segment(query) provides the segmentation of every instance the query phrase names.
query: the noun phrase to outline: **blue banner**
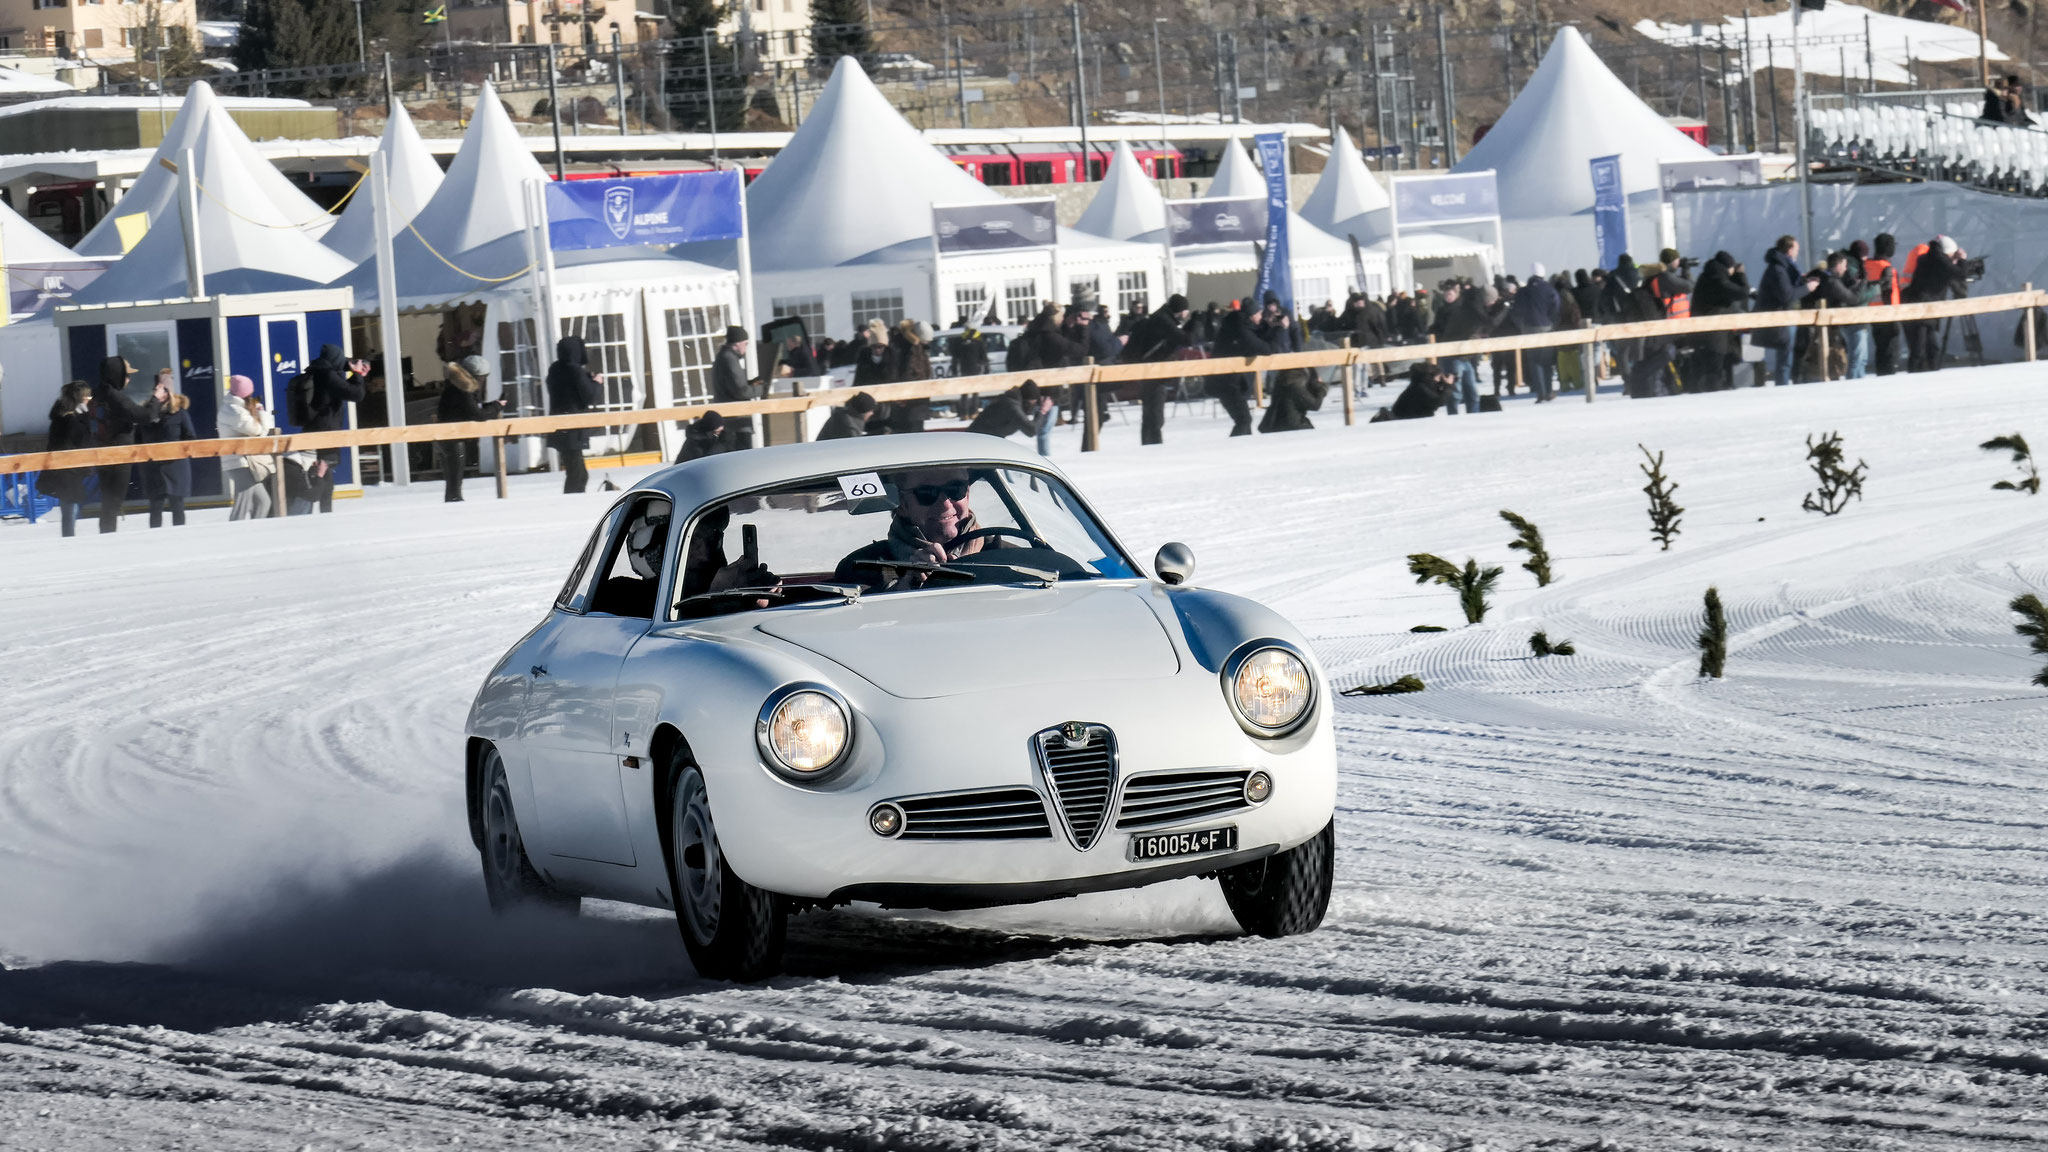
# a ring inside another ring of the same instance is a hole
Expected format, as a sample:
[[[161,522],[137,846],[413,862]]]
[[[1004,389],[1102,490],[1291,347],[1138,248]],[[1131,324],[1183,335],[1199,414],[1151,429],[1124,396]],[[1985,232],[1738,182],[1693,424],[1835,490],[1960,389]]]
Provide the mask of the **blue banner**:
[[[1267,203],[1265,235],[1257,287],[1258,299],[1263,301],[1269,293],[1278,298],[1283,308],[1291,314],[1295,308],[1291,283],[1288,220],[1288,193],[1284,133],[1270,133],[1254,136],[1255,149],[1267,187]]]
[[[1600,268],[1613,269],[1628,247],[1626,194],[1623,187],[1620,154],[1590,159],[1590,170],[1594,195],[1593,220]]]
[[[741,174],[736,169],[710,172],[549,183],[546,187],[549,244],[556,251],[639,245],[666,245],[698,241],[735,239],[742,235]]]
[[[1054,200],[1046,199],[932,208],[938,249],[943,254],[1048,247],[1057,243],[1057,221]]]
[[[1450,173],[1428,176],[1401,175],[1391,183],[1397,218],[1402,227],[1492,220],[1500,214],[1494,172],[1484,171],[1471,173]]]

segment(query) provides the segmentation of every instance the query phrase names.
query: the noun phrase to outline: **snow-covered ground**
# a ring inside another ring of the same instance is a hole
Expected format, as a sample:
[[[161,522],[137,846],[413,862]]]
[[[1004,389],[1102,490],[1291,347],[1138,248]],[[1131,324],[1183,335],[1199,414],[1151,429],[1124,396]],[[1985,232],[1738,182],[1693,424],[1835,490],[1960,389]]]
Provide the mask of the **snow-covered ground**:
[[[2048,1145],[2048,699],[2005,605],[2020,590],[2048,590],[2048,500],[1989,489],[2010,467],[1976,443],[2017,429],[2048,446],[2043,368],[2017,367],[1626,403],[1511,404],[1506,414],[1353,427],[1229,442],[1211,419],[1180,417],[1164,447],[1139,451],[1131,423],[1111,424],[1106,452],[1058,457],[1141,556],[1176,538],[1196,549],[1199,582],[1265,599],[1305,625],[1340,685],[1420,674],[1426,693],[1340,701],[1339,890],[1323,930],[1287,941],[1241,940],[1206,882],[974,915],[906,917],[852,909],[793,921],[790,975],[758,988],[698,982],[664,916],[606,904],[566,928],[490,919],[460,814],[459,724],[482,671],[543,612],[606,497],[563,498],[543,476],[448,509],[432,486],[343,503],[334,516],[234,526],[207,512],[184,530],[59,540],[54,527],[0,526],[0,1148],[72,1149],[537,1147],[887,1149],[1922,1149]],[[1872,466],[1866,499],[1833,520],[1802,512],[1804,437],[1831,429]],[[1415,635],[1412,624],[1459,624],[1454,592],[1413,584],[1403,557],[1421,550],[1508,568],[1486,624]],[[1648,534],[1637,443],[1663,450],[1687,512],[1668,554]],[[1727,681],[1697,681],[1693,642],[1707,585],[1727,599],[1734,637]],[[1542,526],[1562,580],[1539,591],[1510,551],[1502,507]],[[1532,627],[1577,642],[1577,657],[1534,660],[1525,644]]]

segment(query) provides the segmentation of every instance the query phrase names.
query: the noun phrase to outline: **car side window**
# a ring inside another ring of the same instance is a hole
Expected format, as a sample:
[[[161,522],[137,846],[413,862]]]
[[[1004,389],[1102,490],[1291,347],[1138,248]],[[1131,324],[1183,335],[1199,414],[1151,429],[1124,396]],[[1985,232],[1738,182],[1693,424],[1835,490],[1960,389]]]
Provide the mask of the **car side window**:
[[[586,610],[599,573],[603,567],[599,558],[608,541],[612,539],[615,528],[626,507],[622,505],[613,508],[596,526],[555,603],[558,608],[579,613]]]
[[[638,618],[652,618],[657,600],[657,586],[671,536],[672,504],[666,497],[646,496],[626,502],[603,554],[602,577],[590,596],[588,612]]]

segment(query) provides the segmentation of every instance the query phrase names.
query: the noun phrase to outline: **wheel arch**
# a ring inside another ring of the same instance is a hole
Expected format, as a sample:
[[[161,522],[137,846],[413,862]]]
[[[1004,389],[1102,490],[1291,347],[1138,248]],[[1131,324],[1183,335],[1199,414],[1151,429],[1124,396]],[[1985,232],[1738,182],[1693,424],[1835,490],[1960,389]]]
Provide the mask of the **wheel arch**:
[[[673,802],[675,790],[684,766],[695,763],[694,753],[680,728],[667,720],[658,724],[649,744],[653,809],[664,867],[660,886],[673,905],[677,895],[667,890],[672,887],[675,873],[673,855]]]
[[[494,747],[488,739],[472,736],[467,739],[465,755],[465,794],[468,825],[473,844],[480,851],[484,846],[484,831],[483,795],[488,785],[483,776],[486,754]]]

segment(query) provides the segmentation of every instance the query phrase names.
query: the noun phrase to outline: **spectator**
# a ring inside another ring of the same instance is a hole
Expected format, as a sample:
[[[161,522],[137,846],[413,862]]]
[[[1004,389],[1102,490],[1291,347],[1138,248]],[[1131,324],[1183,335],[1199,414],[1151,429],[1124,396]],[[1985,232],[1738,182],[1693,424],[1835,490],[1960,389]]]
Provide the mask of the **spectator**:
[[[1130,362],[1155,363],[1171,360],[1195,342],[1190,330],[1190,314],[1188,302],[1182,294],[1171,295],[1162,307],[1145,318],[1133,331],[1125,350]],[[1163,424],[1166,413],[1166,391],[1174,383],[1164,379],[1145,380],[1142,387],[1141,445],[1150,445],[1163,443]]]
[[[2004,122],[2011,125],[2023,127],[2031,126],[2036,122],[2026,109],[2026,98],[2025,89],[2017,75],[2011,74],[2005,76],[2002,90],[2003,118]]]
[[[1691,315],[1692,282],[1682,274],[1680,252],[1667,247],[1660,252],[1658,264],[1644,268],[1637,308],[1641,319],[1684,319]],[[1633,369],[1628,377],[1628,395],[1641,398],[1663,396],[1671,393],[1669,381],[1679,342],[1669,335],[1642,339]]]
[[[50,425],[46,449],[52,452],[88,449],[93,445],[90,386],[83,381],[72,381],[63,386],[50,411]],[[58,501],[62,537],[74,537],[85,497],[86,479],[93,473],[90,467],[43,470],[37,477],[37,491]]]
[[[955,377],[977,376],[989,373],[991,361],[986,338],[977,326],[969,323],[961,333],[954,336],[948,341],[948,353],[951,358],[951,375]]]
[[[1940,234],[1931,241],[1927,251],[1913,263],[1910,282],[1902,294],[1905,303],[1936,302],[1962,296],[1964,286],[1958,273],[1957,264],[1964,255],[1954,239]],[[1918,372],[1934,371],[1941,367],[1944,352],[1939,339],[1942,324],[1940,320],[1908,321],[1904,326],[1908,347],[1909,371]]]
[[[287,514],[292,516],[307,515],[332,498],[333,474],[329,464],[316,453],[301,451],[286,454],[284,462]]]
[[[1111,320],[1110,309],[1106,305],[1100,306],[1088,324],[1086,332],[1087,354],[1097,366],[1116,363],[1120,358],[1124,349],[1123,342],[1118,338]]]
[[[930,360],[930,343],[936,334],[926,322],[905,320],[898,324],[889,341],[891,382],[910,382],[930,380],[933,376]],[[888,414],[889,432],[899,434],[921,432],[929,414],[929,399],[919,397],[897,400],[890,404]]]
[[[1053,418],[1054,405],[1051,397],[1043,394],[1035,381],[1027,380],[1022,385],[990,402],[968,427],[966,431],[1001,437],[1022,433],[1035,439]]]
[[[1756,289],[1756,312],[1770,312],[1792,310],[1805,290],[1797,270],[1798,239],[1784,234],[1766,254],[1765,267]],[[1795,341],[1795,329],[1789,326],[1752,330],[1751,342],[1766,351],[1766,374],[1780,386],[1790,385]]]
[[[825,375],[826,371],[808,341],[801,335],[791,335],[783,340],[780,355],[781,374],[801,378],[810,378]]]
[[[761,398],[765,390],[763,386],[750,382],[747,376],[747,354],[750,342],[747,330],[734,324],[727,327],[724,342],[715,358],[711,375],[711,398],[713,402],[723,404],[743,403]],[[731,421],[730,435],[733,449],[748,449],[754,445],[754,421],[750,415]]]
[[[1985,91],[1983,107],[1979,120],[1999,124],[2008,123],[2008,111],[2009,104],[2005,87],[2006,82],[2004,78],[1993,78]]]
[[[555,361],[549,366],[546,381],[550,415],[579,415],[593,411],[603,397],[602,377],[588,370],[586,349],[581,336],[563,336],[557,344]],[[559,454],[565,473],[564,494],[581,494],[587,489],[588,472],[583,455],[589,444],[588,429],[572,428],[548,433],[547,445]]]
[[[735,451],[735,425],[716,411],[708,411],[690,423],[684,431],[684,442],[674,462],[679,464],[708,456]]]
[[[817,437],[819,441],[862,436],[866,434],[867,419],[875,412],[876,403],[872,396],[865,392],[858,392],[830,414]]]
[[[503,411],[503,400],[483,401],[482,394],[489,377],[488,366],[481,356],[471,355],[458,362],[444,365],[444,386],[437,403],[436,418],[439,423],[463,423],[497,419]],[[472,440],[443,440],[437,442],[437,452],[444,481],[444,502],[461,502],[463,482],[467,467],[468,448]]]
[[[135,371],[122,357],[114,356],[101,360],[98,385],[94,387],[91,402],[94,447],[126,446],[135,443],[137,429],[154,421],[158,414],[157,401],[138,402],[125,390]],[[102,534],[116,531],[124,507],[132,467],[126,463],[99,465],[96,472],[99,495],[99,530]]]
[[[1425,361],[1417,361],[1409,370],[1408,383],[1386,414],[1387,419],[1402,420],[1432,417],[1439,407],[1455,406],[1457,386],[1455,374],[1442,364],[1433,365]]]
[[[362,402],[365,397],[369,365],[361,359],[348,360],[339,345],[323,344],[318,356],[308,367],[312,382],[308,421],[303,431],[340,431],[349,428],[348,405]],[[319,511],[330,514],[334,471],[339,467],[341,448],[318,449],[317,456],[326,465],[319,474],[327,482],[318,495]]]
[[[1874,306],[1896,305],[1902,301],[1902,277],[1894,259],[1896,252],[1896,238],[1888,233],[1880,233],[1874,238],[1871,256],[1864,262],[1865,285],[1876,288],[1876,296],[1869,302]],[[1875,374],[1882,376],[1894,374],[1897,370],[1895,349],[1901,338],[1901,325],[1895,321],[1871,324],[1872,361]]]
[[[861,388],[883,385],[890,382],[890,363],[887,328],[878,318],[862,329],[854,342],[855,348],[851,362],[855,367],[853,386]]]
[[[1703,316],[1736,314],[1748,311],[1749,287],[1744,269],[1727,251],[1717,251],[1702,267],[1692,295],[1693,315]],[[1739,337],[1731,332],[1706,333],[1697,339],[1695,376],[1700,391],[1724,390],[1733,386],[1732,370],[1739,357]]]
[[[1850,255],[1846,252],[1838,251],[1829,254],[1822,263],[1810,271],[1803,283],[1808,290],[1800,302],[1800,307],[1811,309],[1824,305],[1831,310],[1841,310],[1860,306],[1861,299],[1844,281]],[[1851,370],[1850,375],[1861,375],[1853,371],[1855,351],[1848,343],[1850,329],[1836,329],[1842,333],[1842,343],[1845,353],[1844,367]],[[1816,380],[1824,375],[1833,375],[1832,370],[1816,361],[1812,375]]]
[[[1602,291],[1602,286],[1594,282],[1587,269],[1582,268],[1575,270],[1572,294],[1582,317],[1596,317],[1598,310],[1598,304]]]
[[[166,505],[170,510],[173,526],[185,525],[185,503],[190,494],[192,482],[191,459],[182,458],[145,461],[141,477],[145,497],[148,501],[150,528],[161,528]],[[152,393],[158,412],[157,419],[138,428],[137,440],[141,443],[187,442],[199,438],[189,413],[190,399],[172,389],[176,374],[166,367],[157,374]]]
[[[1454,284],[1444,289],[1442,307],[1438,310],[1432,332],[1439,343],[1449,343],[1479,338],[1485,334],[1486,317],[1485,304],[1477,289],[1461,288]],[[1477,357],[1473,356],[1444,357],[1442,362],[1455,379],[1467,413],[1477,412],[1479,402]],[[1446,407],[1449,414],[1456,414],[1457,409],[1454,403]]]
[[[272,458],[259,455],[230,455],[222,458],[223,477],[227,494],[232,502],[230,521],[269,517],[272,509],[272,501],[267,482],[274,473]],[[216,421],[216,435],[224,440],[265,436],[272,429],[260,401],[254,395],[253,381],[248,376],[236,375],[229,378],[228,394],[220,403]]]
[[[1547,277],[1544,266],[1539,263],[1533,266],[1529,281],[1518,291],[1510,308],[1510,317],[1514,330],[1524,334],[1545,333],[1557,330],[1559,322],[1560,296]],[[1553,348],[1528,348],[1522,353],[1525,376],[1538,403],[1548,402],[1554,398],[1557,351]]]
[[[1216,355],[1225,359],[1272,355],[1275,351],[1258,333],[1251,319],[1251,300],[1247,299],[1224,315],[1216,343]],[[1233,437],[1253,434],[1249,398],[1253,386],[1251,372],[1240,372],[1207,376],[1207,387],[1232,418],[1233,424],[1229,435]]]

